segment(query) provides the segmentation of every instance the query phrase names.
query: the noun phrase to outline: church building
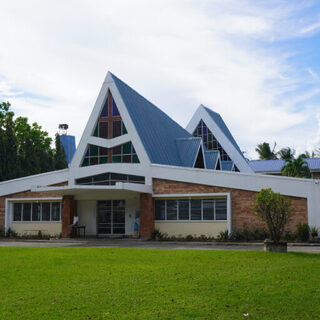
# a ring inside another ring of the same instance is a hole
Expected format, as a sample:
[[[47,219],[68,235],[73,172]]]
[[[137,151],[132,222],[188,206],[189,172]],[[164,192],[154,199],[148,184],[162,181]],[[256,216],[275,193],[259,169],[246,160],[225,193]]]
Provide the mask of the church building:
[[[70,236],[70,227],[76,214],[79,218],[79,224],[85,226],[87,236],[101,237],[138,236],[143,239],[149,239],[155,229],[170,236],[206,236],[215,237],[222,231],[263,226],[253,210],[255,197],[262,188],[271,188],[289,198],[296,213],[287,227],[294,231],[298,223],[307,223],[312,226],[320,227],[320,191],[319,180],[266,175],[255,173],[220,115],[206,106],[200,105],[185,129],[161,110],[114,75],[108,72],[69,167],[65,169],[7,181],[0,183],[0,225],[21,234],[40,232],[52,235]]]

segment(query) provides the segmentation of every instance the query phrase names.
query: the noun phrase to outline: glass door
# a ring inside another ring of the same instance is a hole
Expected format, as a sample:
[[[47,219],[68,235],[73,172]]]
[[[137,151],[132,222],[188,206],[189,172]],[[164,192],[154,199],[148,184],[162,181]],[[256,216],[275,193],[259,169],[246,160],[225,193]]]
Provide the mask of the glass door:
[[[97,206],[97,233],[101,235],[106,234],[116,234],[120,235],[121,234],[125,234],[125,200],[107,200],[105,201],[98,201]]]

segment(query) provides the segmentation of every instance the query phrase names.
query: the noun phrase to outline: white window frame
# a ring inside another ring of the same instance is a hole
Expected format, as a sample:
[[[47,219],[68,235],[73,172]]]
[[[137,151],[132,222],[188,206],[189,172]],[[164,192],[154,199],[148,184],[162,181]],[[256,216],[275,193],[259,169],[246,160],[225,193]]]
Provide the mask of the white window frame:
[[[170,223],[174,222],[177,223],[183,223],[187,222],[194,223],[192,222],[199,223],[207,223],[209,222],[214,223],[227,222],[228,227],[228,231],[230,234],[231,230],[231,193],[195,193],[191,194],[153,194],[153,199],[156,200],[177,199],[175,200],[186,199],[190,199],[188,200],[195,199],[216,198],[226,198],[227,202],[227,220],[216,220],[215,203],[214,204],[214,220],[191,220],[191,203],[189,206],[189,220],[167,220],[167,207],[165,204],[165,220],[155,220],[155,222],[159,222]],[[201,218],[203,218],[203,205],[201,200]],[[177,219],[178,217],[178,210],[177,212]]]
[[[61,223],[62,219],[62,197],[47,197],[43,198],[7,198],[5,201],[5,230],[7,231],[9,227],[10,228],[12,223]],[[32,211],[31,214],[31,221],[13,221],[13,203],[17,203],[17,202],[21,203],[28,202],[61,202],[60,211],[60,221],[52,221],[51,218],[51,204],[50,207],[50,221],[41,221],[42,217],[40,215],[40,220],[38,221],[32,221]]]

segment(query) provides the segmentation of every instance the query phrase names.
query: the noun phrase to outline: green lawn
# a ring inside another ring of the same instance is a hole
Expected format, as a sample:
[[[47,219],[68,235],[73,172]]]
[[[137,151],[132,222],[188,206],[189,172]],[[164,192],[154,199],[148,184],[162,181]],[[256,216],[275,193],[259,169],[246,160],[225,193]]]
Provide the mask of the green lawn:
[[[320,319],[320,255],[313,254],[291,253],[286,254],[257,252],[172,250],[85,248],[0,248],[0,319],[233,319]]]

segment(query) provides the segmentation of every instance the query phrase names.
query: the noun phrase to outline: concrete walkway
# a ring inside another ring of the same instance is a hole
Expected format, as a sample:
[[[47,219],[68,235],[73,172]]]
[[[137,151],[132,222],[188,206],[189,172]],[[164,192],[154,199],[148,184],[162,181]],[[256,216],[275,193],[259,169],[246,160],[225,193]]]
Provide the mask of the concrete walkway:
[[[187,242],[151,241],[147,241],[135,239],[69,239],[47,240],[12,240],[0,239],[0,247],[94,247],[117,248],[129,248],[152,249],[180,249],[203,250],[250,250],[263,251],[263,243],[239,242]],[[297,252],[320,253],[320,244],[310,244],[288,243],[288,252]]]

